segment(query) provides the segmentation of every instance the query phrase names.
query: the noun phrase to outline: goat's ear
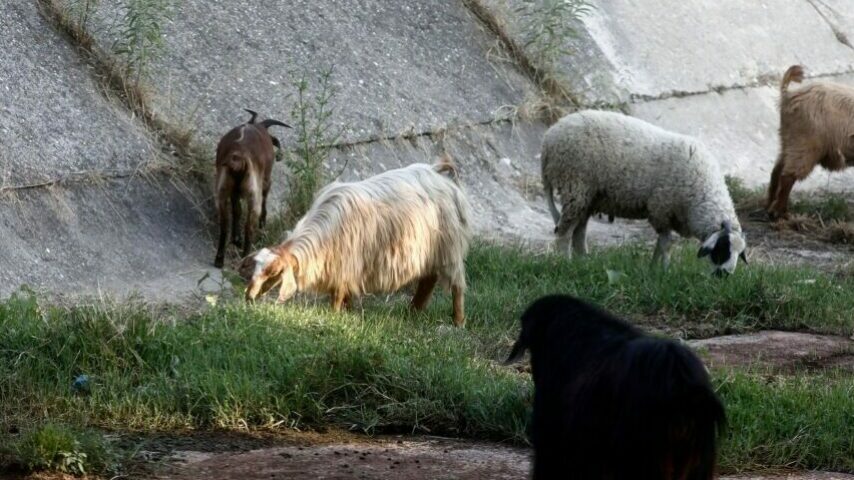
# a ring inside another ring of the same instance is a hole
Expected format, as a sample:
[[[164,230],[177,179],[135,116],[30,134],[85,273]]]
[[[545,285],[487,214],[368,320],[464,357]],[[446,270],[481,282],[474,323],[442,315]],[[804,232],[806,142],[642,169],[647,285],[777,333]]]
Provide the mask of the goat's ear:
[[[515,343],[507,359],[505,360],[504,365],[509,365],[517,362],[521,360],[524,354],[527,349],[527,345],[522,336],[521,336]]]
[[[293,271],[295,277],[299,275],[299,263],[297,259],[294,255],[288,253],[287,258],[287,259],[290,264],[290,266]]]
[[[697,258],[701,258],[709,255],[712,251],[712,249],[704,245],[699,249],[697,256]]]
[[[262,274],[265,278],[269,278],[281,275],[287,265],[286,260],[280,257],[275,258],[263,269]]]

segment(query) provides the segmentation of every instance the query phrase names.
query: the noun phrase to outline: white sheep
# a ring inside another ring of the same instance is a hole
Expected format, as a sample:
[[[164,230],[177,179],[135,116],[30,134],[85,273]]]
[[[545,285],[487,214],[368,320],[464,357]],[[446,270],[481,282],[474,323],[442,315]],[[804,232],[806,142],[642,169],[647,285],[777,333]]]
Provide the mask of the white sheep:
[[[586,229],[589,216],[599,213],[633,219],[647,219],[659,235],[653,259],[668,265],[673,230],[686,237],[695,237],[703,243],[698,256],[709,256],[717,274],[734,272],[739,257],[746,261],[746,243],[727,187],[716,160],[696,139],[667,131],[635,118],[612,112],[586,110],[567,115],[546,132],[542,152],[542,178],[550,210],[555,221],[558,249],[570,253],[568,236],[572,234],[572,251],[576,254],[586,254]],[[558,195],[562,208],[560,213],[555,205],[554,193]]]
[[[260,251],[255,257],[255,270],[246,291],[246,299],[253,300],[281,282],[279,301],[284,302],[300,290],[331,294],[332,309],[338,311],[353,298],[365,293],[387,293],[396,291],[415,281],[419,282],[410,306],[418,310],[425,308],[438,282],[452,291],[454,323],[461,327],[464,323],[465,260],[470,238],[469,205],[464,193],[456,181],[456,170],[448,158],[434,165],[416,164],[385,172],[362,181],[350,183],[332,183],[319,192],[309,211],[298,223],[286,241],[278,246]]]

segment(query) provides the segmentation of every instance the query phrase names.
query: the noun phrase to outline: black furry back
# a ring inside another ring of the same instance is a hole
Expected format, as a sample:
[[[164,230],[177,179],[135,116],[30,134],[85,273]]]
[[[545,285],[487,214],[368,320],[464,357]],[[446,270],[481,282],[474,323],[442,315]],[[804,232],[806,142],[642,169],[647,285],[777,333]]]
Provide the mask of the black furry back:
[[[724,410],[713,390],[703,364],[689,349],[673,341],[650,337],[627,323],[597,308],[569,296],[548,296],[535,301],[522,316],[522,331],[511,355],[511,360],[530,349],[535,395],[531,437],[535,448],[534,479],[573,478],[589,480],[648,479],[708,480],[713,478],[717,436],[724,423]]]

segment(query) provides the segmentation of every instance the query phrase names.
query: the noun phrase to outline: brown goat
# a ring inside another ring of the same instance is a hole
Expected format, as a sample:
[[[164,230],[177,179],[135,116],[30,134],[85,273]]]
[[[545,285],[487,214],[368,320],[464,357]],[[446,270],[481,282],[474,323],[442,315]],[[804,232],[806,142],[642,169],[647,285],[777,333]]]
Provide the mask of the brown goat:
[[[224,135],[217,146],[216,165],[216,200],[220,229],[217,252],[214,264],[217,268],[221,268],[224,262],[225,248],[231,222],[233,242],[240,247],[239,231],[240,227],[241,198],[247,205],[247,218],[244,228],[244,237],[242,243],[242,255],[246,256],[250,251],[254,238],[256,222],[262,229],[266,221],[267,210],[266,202],[271,184],[272,165],[275,159],[274,146],[280,146],[278,141],[268,133],[267,128],[275,125],[292,128],[285,123],[270,119],[255,124],[257,113],[247,110],[252,116],[248,122],[232,129]],[[232,210],[229,218],[229,202]]]
[[[804,180],[818,164],[828,171],[843,170],[854,163],[854,88],[829,82],[816,82],[794,91],[787,91],[791,82],[800,83],[804,78],[804,69],[796,64],[787,70],[781,82],[780,117],[780,153],[771,175],[768,193],[767,210],[772,219],[787,217],[789,195],[796,181]]]

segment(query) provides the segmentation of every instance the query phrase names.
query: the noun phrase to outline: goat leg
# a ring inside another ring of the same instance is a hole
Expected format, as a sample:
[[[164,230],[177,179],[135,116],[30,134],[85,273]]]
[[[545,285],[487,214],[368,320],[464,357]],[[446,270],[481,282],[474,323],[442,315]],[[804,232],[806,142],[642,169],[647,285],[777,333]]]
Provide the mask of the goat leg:
[[[416,290],[411,302],[411,308],[415,310],[423,310],[429,303],[436,284],[438,280],[438,275],[433,274],[420,278]]]
[[[239,247],[241,246],[240,235],[240,222],[241,212],[240,199],[238,195],[233,195],[231,199],[232,221],[232,243]]]
[[[786,218],[788,211],[788,203],[790,194],[796,180],[795,175],[783,174],[780,178],[778,190],[776,197],[770,208],[770,216],[774,219]]]
[[[453,285],[451,289],[452,290],[453,308],[453,312],[454,322],[457,327],[462,327],[465,325],[464,306],[464,290],[462,286],[457,285]]]
[[[220,228],[220,232],[217,251],[214,264],[215,268],[222,268],[224,264],[225,249],[228,236],[229,222],[229,216],[226,201],[222,196],[218,196],[217,203]]]

